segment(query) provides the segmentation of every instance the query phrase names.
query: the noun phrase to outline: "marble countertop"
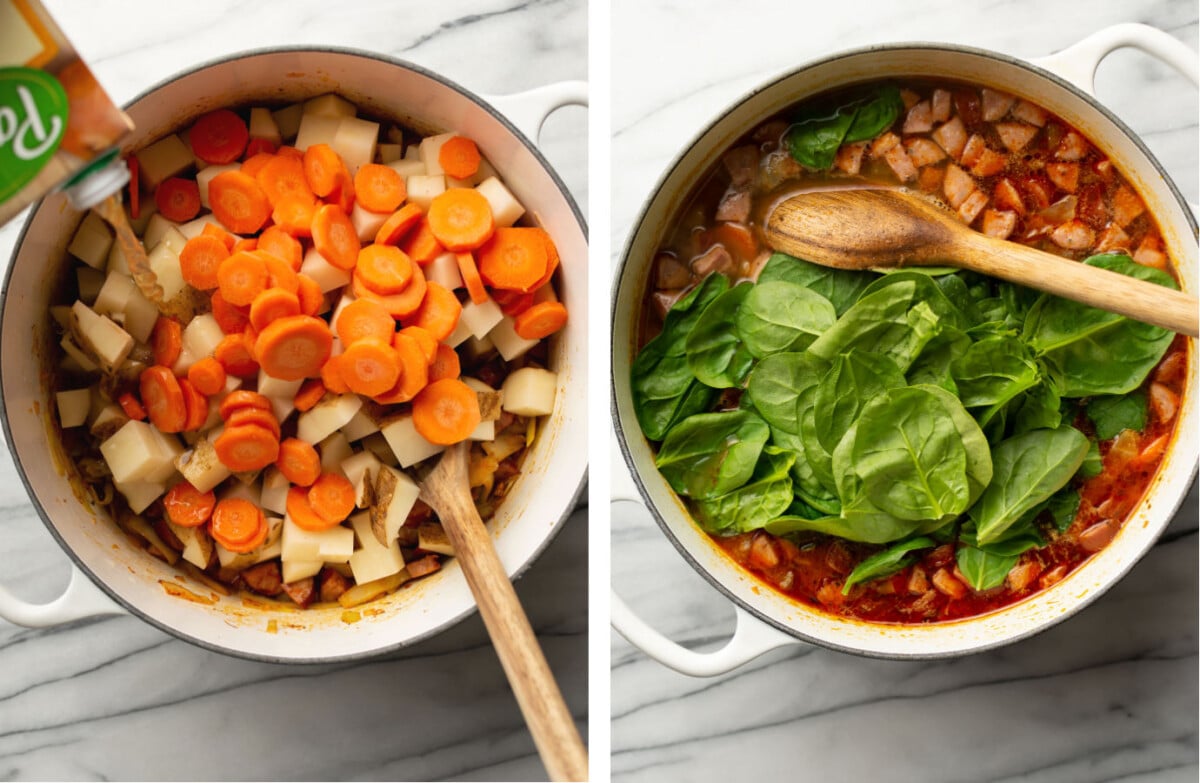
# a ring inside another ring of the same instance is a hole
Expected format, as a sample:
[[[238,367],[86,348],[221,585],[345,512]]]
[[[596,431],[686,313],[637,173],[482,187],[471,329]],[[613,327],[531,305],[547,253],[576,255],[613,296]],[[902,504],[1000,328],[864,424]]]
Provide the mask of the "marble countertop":
[[[0,779],[397,779],[532,780],[546,777],[481,621],[475,615],[439,636],[395,654],[356,664],[288,667],[237,660],[192,647],[132,617],[113,617],[44,631],[24,630],[0,621]],[[587,9],[583,0],[525,2],[441,0],[435,3],[358,2],[337,5],[309,0],[269,0],[248,4],[227,0],[198,4],[137,1],[84,3],[49,0],[46,4],[119,104],[178,70],[240,50],[290,44],[340,45],[385,53],[439,72],[478,93],[500,96],[559,80],[587,78]],[[582,505],[516,587],[582,732],[587,733],[587,511]],[[46,601],[58,595],[66,583],[69,563],[36,517],[5,448],[0,463],[0,579],[25,600]],[[539,142],[586,212],[587,203],[586,110],[571,107],[550,117]],[[23,216],[0,231],[0,263],[8,262]]]
[[[841,780],[932,781],[1195,781],[1197,777],[1197,495],[1195,484],[1160,543],[1117,586],[1084,612],[1035,638],[997,651],[952,661],[914,663],[871,660],[804,646],[776,650],[725,676],[703,679],[681,676],[648,658],[612,632],[612,778],[621,781]],[[668,163],[714,114],[772,75],[837,50],[891,41],[947,41],[1033,58],[1056,51],[1111,23],[1135,21],[1157,26],[1197,49],[1197,4],[1162,0],[1010,0],[998,3],[863,0],[849,4],[616,0],[613,5],[612,261],[615,265],[640,207]],[[732,632],[734,614],[729,603],[683,561],[643,508],[622,502],[612,507],[612,584],[634,611],[676,641],[705,651],[719,648]],[[1192,203],[1198,201],[1197,89],[1141,52],[1125,49],[1104,60],[1097,77],[1099,98],[1145,139]],[[618,455],[612,461],[614,476],[624,468]]]

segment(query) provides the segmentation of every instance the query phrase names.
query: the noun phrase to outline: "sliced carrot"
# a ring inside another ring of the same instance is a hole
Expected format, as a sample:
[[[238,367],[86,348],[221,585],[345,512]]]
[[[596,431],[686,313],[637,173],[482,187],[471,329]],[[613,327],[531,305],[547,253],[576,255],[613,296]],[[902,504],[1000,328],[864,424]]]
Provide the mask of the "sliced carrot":
[[[214,356],[224,368],[228,374],[241,378],[247,378],[257,374],[259,367],[253,352],[253,345],[247,338],[245,332],[229,334],[219,343],[214,351]]]
[[[308,498],[309,490],[302,487],[291,487],[288,492],[286,502],[287,515],[296,526],[311,532],[319,532],[334,527],[339,522],[331,522],[316,513],[311,506]]]
[[[286,145],[280,147],[276,150],[276,154],[293,157],[302,160],[303,156],[303,152],[294,146]]]
[[[270,400],[260,393],[248,390],[238,389],[225,396],[219,405],[219,413],[223,420],[228,420],[233,413],[244,408],[250,408],[270,412],[272,408]]]
[[[460,136],[454,136],[444,142],[439,151],[438,158],[439,164],[447,175],[456,179],[465,179],[473,176],[477,173],[481,159],[479,151],[475,142],[468,138]]]
[[[301,412],[307,411],[313,407],[324,397],[326,390],[322,381],[318,379],[308,379],[302,385],[296,394],[293,403],[296,409]]]
[[[303,167],[306,180],[312,192],[317,196],[324,198],[332,192],[338,184],[338,178],[340,174],[347,171],[344,163],[338,154],[327,144],[320,143],[309,146],[303,153]]]
[[[236,305],[250,305],[256,296],[268,287],[269,282],[266,265],[261,257],[257,255],[257,251],[238,251],[222,261],[217,271],[218,285],[221,295],[228,303]]]
[[[191,149],[198,158],[209,164],[228,164],[241,157],[249,140],[248,126],[236,113],[227,109],[218,109],[202,116],[193,124],[188,133]]]
[[[337,184],[326,200],[329,203],[335,204],[347,215],[351,214],[355,205],[356,196],[352,177],[348,171],[344,170],[337,175]]]
[[[188,480],[183,480],[173,486],[164,496],[163,505],[167,518],[176,525],[191,528],[203,526],[210,518],[217,503],[213,491],[200,492]]]
[[[448,250],[455,252],[470,250],[479,247],[493,234],[495,226],[491,208],[487,199],[474,188],[451,188],[434,197],[430,205],[426,219],[431,232],[439,243]]]
[[[411,260],[420,265],[424,266],[430,263],[445,252],[445,250],[434,235],[428,224],[428,215],[408,234],[401,246]]]
[[[269,139],[258,137],[251,137],[242,156],[247,160],[255,155],[262,153],[274,154],[276,151],[276,145]]]
[[[211,299],[212,313],[218,324],[225,334],[241,334],[249,323],[248,306],[241,306],[230,304],[221,294],[219,290],[213,292]]]
[[[534,304],[535,294],[531,292],[525,293],[502,289],[497,289],[492,292],[493,298],[500,307],[503,314],[510,317],[515,317],[526,310]]]
[[[431,383],[448,378],[457,379],[461,374],[461,364],[457,352],[447,344],[438,342],[436,346],[436,355],[428,370],[428,378]]]
[[[168,366],[156,365],[142,371],[139,380],[139,389],[141,398],[151,423],[163,433],[180,433],[187,422],[187,410],[182,390],[177,379]]]
[[[298,296],[280,287],[272,287],[266,289],[257,296],[251,304],[250,319],[252,326],[260,332],[276,320],[300,314],[300,306]]]
[[[425,277],[419,265],[412,265],[413,275],[407,287],[400,294],[386,295],[377,294],[364,284],[357,272],[352,275],[352,285],[356,297],[369,299],[379,302],[389,314],[396,319],[407,317],[417,310],[423,300],[427,290],[427,285]]]
[[[447,378],[430,383],[415,396],[412,408],[412,422],[418,433],[428,441],[440,445],[452,445],[468,438],[481,422],[481,413],[476,392],[460,380]]]
[[[137,398],[131,392],[126,392],[118,397],[118,403],[127,417],[131,419],[141,421],[147,419],[147,412]]]
[[[196,390],[207,396],[214,396],[224,389],[228,377],[224,367],[214,357],[206,357],[194,363],[188,370],[187,377]]]
[[[354,271],[361,278],[363,285],[378,294],[385,295],[399,294],[406,288],[413,276],[414,265],[407,255],[400,249],[389,245],[371,244],[359,251]]]
[[[724,246],[736,259],[745,260],[753,259],[759,251],[759,245],[749,227],[740,223],[721,222],[711,232],[711,237]]]
[[[190,221],[198,215],[201,208],[199,189],[195,180],[178,177],[172,177],[161,182],[155,190],[155,201],[159,214],[168,219],[180,223]]]
[[[261,529],[266,527],[265,517],[261,509],[247,500],[240,498],[224,498],[215,503],[211,516],[210,534],[224,547],[233,551],[251,551],[254,547],[249,546],[259,535]]]
[[[396,334],[406,335],[413,338],[421,348],[428,364],[433,362],[436,356],[438,341],[436,337],[426,329],[419,326],[414,325],[402,328]],[[393,335],[393,345],[395,341],[395,335]]]
[[[476,304],[484,304],[489,297],[482,279],[478,271],[473,255],[469,252],[460,252],[455,254],[459,270],[471,300]]]
[[[281,427],[273,412],[254,407],[242,407],[232,411],[226,422],[228,427],[251,426],[257,426],[271,433],[275,439],[279,439],[281,435]]]
[[[323,473],[312,485],[308,492],[307,499],[311,508],[319,517],[332,524],[341,523],[354,511],[356,498],[354,488],[346,477],[337,473]]]
[[[277,155],[257,172],[255,178],[272,205],[278,204],[284,196],[296,196],[305,197],[315,200],[315,196],[306,179],[302,160],[288,155]]]
[[[481,247],[476,255],[479,271],[484,281],[492,287],[523,292],[532,291],[545,274],[548,264],[548,253],[539,229],[521,227],[497,228],[490,240]]]
[[[258,240],[257,250],[272,254],[287,263],[294,271],[298,271],[301,265],[303,256],[303,248],[299,240],[284,228],[278,225],[279,221],[275,219],[276,224],[267,228],[259,235]]]
[[[140,219],[140,165],[135,155],[130,155],[126,157],[126,162],[130,177],[128,186],[129,192],[130,217],[134,220]]]
[[[296,315],[275,321],[262,330],[258,335],[254,351],[260,365],[268,375],[283,380],[294,380],[318,376],[332,349],[332,336],[327,322],[314,316]]]
[[[252,177],[256,177],[265,165],[276,157],[275,154],[267,152],[260,152],[253,155],[248,155],[238,169]]]
[[[393,404],[411,401],[428,382],[428,364],[425,358],[425,354],[415,339],[408,335],[397,334],[393,341],[393,346],[402,365],[401,377],[392,389],[380,395],[376,395],[374,399],[382,404]]]
[[[209,411],[208,400],[190,381],[185,378],[178,381],[184,397],[186,416],[183,432],[193,432],[202,428],[208,418]]]
[[[272,216],[273,223],[295,237],[311,237],[311,225],[319,204],[314,197],[301,194],[289,194],[280,198],[275,204]]]
[[[324,295],[318,283],[309,276],[302,274],[297,274],[297,293],[299,300],[302,314],[316,316],[321,310],[324,304]]]
[[[456,328],[463,308],[454,293],[435,282],[428,282],[426,294],[420,306],[414,314],[412,324],[426,329],[439,341],[447,338]]]
[[[537,228],[536,230],[542,237],[547,253],[547,264],[546,271],[540,280],[533,286],[531,290],[536,290],[550,282],[552,277],[560,262],[560,257],[555,244],[549,234],[543,229]]]
[[[299,276],[289,263],[270,253],[259,251],[255,251],[263,261],[267,271],[268,287],[275,287],[280,288],[292,294],[298,295],[299,283]]]
[[[296,438],[289,438],[281,442],[276,466],[289,482],[300,487],[309,487],[317,480],[321,473],[320,457],[314,447],[307,442]]]
[[[344,346],[349,346],[361,339],[374,339],[386,342],[390,342],[396,326],[395,322],[379,302],[368,299],[357,299],[345,305],[338,316],[335,326],[338,337]]]
[[[182,328],[177,320],[164,316],[159,316],[155,323],[151,335],[151,346],[153,351],[155,364],[171,367],[178,361],[182,350]]]
[[[253,552],[261,548],[265,541],[269,532],[269,526],[265,521],[265,517],[259,509],[257,514],[261,519],[258,529],[252,537],[243,542],[233,542],[223,537],[223,535],[216,532],[217,528],[210,520],[210,533],[215,541],[231,552],[240,553],[248,553]],[[230,500],[241,500],[239,499],[226,499]]]
[[[259,470],[274,463],[278,457],[279,441],[268,429],[252,424],[244,424],[235,426],[227,426],[213,443],[218,459],[231,471],[235,473]]]
[[[209,203],[214,216],[230,231],[236,234],[252,234],[258,232],[270,217],[272,209],[270,202],[255,178],[241,171],[226,171],[215,176],[209,183]]]
[[[390,213],[398,208],[407,196],[404,180],[397,171],[388,166],[375,163],[366,163],[359,167],[354,176],[354,187],[356,199],[363,209],[375,213]]]
[[[216,223],[210,222],[206,222],[203,227],[201,233],[202,236],[210,236],[221,240],[227,250],[231,252],[236,241],[237,237],[226,230]]]
[[[251,252],[257,249],[257,237],[254,237],[237,238],[231,251],[232,252]]]
[[[347,347],[340,357],[340,373],[352,392],[368,396],[384,393],[393,388],[400,378],[401,368],[397,353],[389,341],[374,339],[360,339]]]
[[[219,238],[202,233],[189,240],[180,252],[179,261],[183,279],[190,285],[199,290],[207,291],[217,288],[218,284],[217,272],[220,265],[231,253],[224,241]]]
[[[341,353],[329,358],[321,368],[320,379],[326,390],[334,394],[344,394],[349,392],[349,387],[342,376],[341,371]]]
[[[417,224],[424,215],[422,208],[416,204],[410,203],[404,205],[384,222],[376,233],[375,244],[385,244],[394,245],[406,236]]]
[[[531,305],[531,307],[515,317],[513,326],[516,333],[524,339],[533,340],[541,339],[555,333],[566,324],[568,315],[566,307],[559,302],[547,301]]]
[[[356,265],[361,245],[357,233],[346,212],[335,204],[327,204],[318,208],[312,223],[312,235],[314,246],[324,259],[334,266],[344,270],[352,269]]]

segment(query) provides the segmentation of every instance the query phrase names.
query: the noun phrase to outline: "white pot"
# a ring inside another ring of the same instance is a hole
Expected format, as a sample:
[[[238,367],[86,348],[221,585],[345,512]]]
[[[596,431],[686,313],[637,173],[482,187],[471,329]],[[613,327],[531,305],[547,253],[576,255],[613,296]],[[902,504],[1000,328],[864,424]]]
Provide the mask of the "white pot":
[[[89,506],[55,432],[47,370],[54,365],[53,330],[46,311],[69,264],[64,251],[80,218],[61,195],[46,199],[27,221],[8,272],[0,313],[0,374],[5,434],[23,480],[45,524],[77,566],[66,593],[53,603],[36,607],[19,601],[0,587],[0,618],[39,627],[90,615],[128,611],[173,634],[207,648],[243,657],[282,662],[327,662],[375,654],[418,641],[452,625],[476,609],[461,569],[452,558],[439,573],[360,608],[361,621],[346,624],[339,609],[282,611],[246,605],[240,596],[220,597],[133,545],[104,513]],[[397,121],[422,133],[456,130],[474,139],[517,197],[551,234],[563,259],[562,297],[573,318],[552,344],[551,362],[559,377],[555,409],[526,459],[524,471],[490,524],[501,560],[510,576],[518,575],[548,543],[571,510],[585,477],[587,452],[578,442],[586,427],[587,240],[584,220],[567,190],[532,144],[543,119],[558,106],[586,103],[586,85],[576,82],[551,85],[525,93],[486,101],[441,77],[407,63],[361,52],[331,49],[283,49],[248,53],[202,66],[153,87],[126,107],[137,126],[125,149],[134,149],[186,125],[198,115],[221,106],[289,102],[336,91],[369,113]],[[170,595],[162,584],[180,584],[214,603],[199,603]]]
[[[696,182],[743,133],[805,97],[843,85],[876,79],[915,76],[964,80],[1023,96],[1065,119],[1101,147],[1143,197],[1159,223],[1186,292],[1197,293],[1197,228],[1195,219],[1172,182],[1141,141],[1122,122],[1092,98],[1092,76],[1099,61],[1113,49],[1130,45],[1142,48],[1197,80],[1196,54],[1162,32],[1139,25],[1123,25],[1105,30],[1036,65],[992,52],[944,44],[897,44],[843,52],[802,67],[758,88],[730,107],[694,140],[668,168],[635,225],[614,284],[612,352],[614,415],[621,450],[646,504],[679,552],[738,608],[738,627],[731,642],[721,651],[701,655],[678,646],[642,622],[614,595],[612,624],[635,645],[667,665],[693,675],[723,673],[772,648],[804,641],[863,655],[892,658],[949,657],[998,647],[1044,630],[1092,602],[1126,573],[1164,530],[1187,491],[1197,465],[1196,340],[1188,340],[1190,376],[1182,398],[1176,434],[1149,492],[1111,543],[1057,585],[1002,610],[967,620],[924,625],[883,625],[842,618],[810,608],[767,588],[735,563],[689,519],[686,509],[654,466],[654,455],[634,416],[628,380],[640,308],[658,245]]]

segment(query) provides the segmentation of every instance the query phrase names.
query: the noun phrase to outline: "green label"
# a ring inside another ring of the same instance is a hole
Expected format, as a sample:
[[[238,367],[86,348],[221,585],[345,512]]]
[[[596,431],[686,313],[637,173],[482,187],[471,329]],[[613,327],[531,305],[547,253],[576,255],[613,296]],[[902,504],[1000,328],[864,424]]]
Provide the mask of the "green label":
[[[65,131],[68,114],[67,96],[62,86],[54,77],[42,70],[16,67],[0,68],[0,203],[13,196],[39,173],[56,151]]]

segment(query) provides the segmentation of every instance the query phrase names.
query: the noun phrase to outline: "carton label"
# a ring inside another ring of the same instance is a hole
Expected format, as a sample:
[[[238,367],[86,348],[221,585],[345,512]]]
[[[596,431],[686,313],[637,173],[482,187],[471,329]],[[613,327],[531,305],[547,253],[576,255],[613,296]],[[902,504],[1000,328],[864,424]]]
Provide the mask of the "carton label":
[[[68,116],[68,103],[65,91],[60,83],[44,71],[26,68],[0,68],[0,173],[0,201],[9,198],[35,177],[56,151],[62,139]]]

